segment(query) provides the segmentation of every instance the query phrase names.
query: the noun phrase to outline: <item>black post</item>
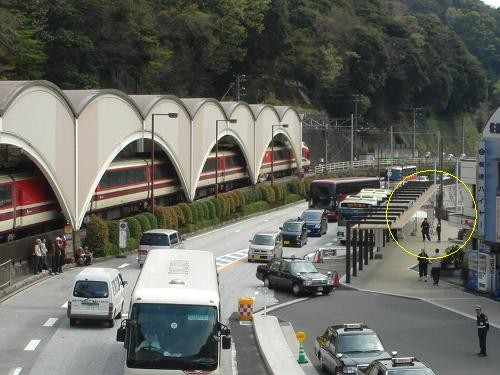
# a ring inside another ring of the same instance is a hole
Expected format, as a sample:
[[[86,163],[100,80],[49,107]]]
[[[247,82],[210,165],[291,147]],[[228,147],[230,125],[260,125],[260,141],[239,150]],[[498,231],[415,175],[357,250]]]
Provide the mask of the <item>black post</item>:
[[[354,228],[352,232],[352,236],[351,243],[353,248],[352,251],[352,266],[353,264],[352,270],[352,274],[353,276],[357,276],[357,230],[355,229]]]
[[[346,221],[346,275],[346,280],[345,278],[346,283],[350,283],[351,269],[350,257],[351,249],[351,225],[349,221]]]
[[[363,230],[361,229],[359,229],[358,250],[359,248],[359,270],[362,271],[363,269]]]
[[[372,260],[373,258],[374,242],[374,230],[372,229],[370,229],[369,236],[369,259]]]
[[[382,232],[383,243],[383,247],[385,247],[386,243],[386,229],[383,229]]]
[[[364,245],[363,249],[364,253],[364,264],[367,265],[368,265],[368,257],[369,239],[369,231],[367,230],[365,230],[364,237]]]

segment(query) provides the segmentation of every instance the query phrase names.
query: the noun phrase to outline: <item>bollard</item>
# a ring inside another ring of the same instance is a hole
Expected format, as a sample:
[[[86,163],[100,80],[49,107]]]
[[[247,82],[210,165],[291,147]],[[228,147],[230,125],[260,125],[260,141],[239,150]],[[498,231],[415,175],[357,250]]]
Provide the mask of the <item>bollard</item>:
[[[301,364],[308,363],[308,360],[305,354],[305,352],[303,346],[303,342],[305,339],[305,333],[301,331],[299,331],[296,333],[296,337],[299,342],[299,348],[298,363]]]
[[[238,308],[239,320],[242,321],[248,321],[253,320],[253,298],[251,297],[240,297],[238,300]]]

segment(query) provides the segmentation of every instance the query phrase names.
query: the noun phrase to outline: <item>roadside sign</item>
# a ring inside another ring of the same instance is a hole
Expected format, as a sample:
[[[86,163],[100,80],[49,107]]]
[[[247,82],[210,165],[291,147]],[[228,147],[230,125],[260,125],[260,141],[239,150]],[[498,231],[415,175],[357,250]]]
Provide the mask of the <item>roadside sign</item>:
[[[127,246],[127,232],[128,226],[127,222],[123,221],[120,221],[119,226],[119,248],[126,248]]]

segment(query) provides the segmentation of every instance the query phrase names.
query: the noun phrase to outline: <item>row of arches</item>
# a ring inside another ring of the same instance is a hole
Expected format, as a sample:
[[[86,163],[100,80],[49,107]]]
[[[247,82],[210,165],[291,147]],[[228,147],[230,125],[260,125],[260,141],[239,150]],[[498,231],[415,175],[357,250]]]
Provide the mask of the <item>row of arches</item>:
[[[298,113],[291,107],[250,104],[243,102],[219,102],[215,99],[199,98],[182,99],[171,95],[129,95],[117,90],[62,90],[49,81],[1,81],[0,86],[0,144],[14,146],[22,150],[42,172],[55,194],[67,220],[75,230],[79,229],[91,202],[92,197],[103,175],[117,156],[131,144],[143,144],[146,139],[158,149],[166,154],[175,170],[186,199],[191,202],[195,197],[204,166],[215,145],[224,138],[236,145],[245,161],[251,184],[258,181],[265,153],[273,138],[281,138],[296,155],[301,155],[302,140],[301,121]],[[302,158],[297,156],[297,167],[301,168]]]

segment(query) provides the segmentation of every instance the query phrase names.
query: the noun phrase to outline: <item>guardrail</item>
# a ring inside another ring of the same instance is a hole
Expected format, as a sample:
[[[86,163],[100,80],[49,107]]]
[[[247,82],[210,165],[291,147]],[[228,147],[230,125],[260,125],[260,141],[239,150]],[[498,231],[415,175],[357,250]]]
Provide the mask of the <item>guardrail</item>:
[[[12,262],[9,258],[9,260],[1,264],[0,265],[0,288],[4,288],[5,286],[9,286],[11,283],[11,266]]]
[[[381,159],[353,161],[352,166],[350,161],[339,162],[335,163],[330,163],[318,165],[314,167],[314,174],[322,174],[330,172],[346,170],[350,169],[375,168],[379,167],[384,168],[394,165],[420,165],[418,164],[433,165],[435,160],[426,158],[420,158],[398,159],[396,158],[389,161],[385,158]]]

